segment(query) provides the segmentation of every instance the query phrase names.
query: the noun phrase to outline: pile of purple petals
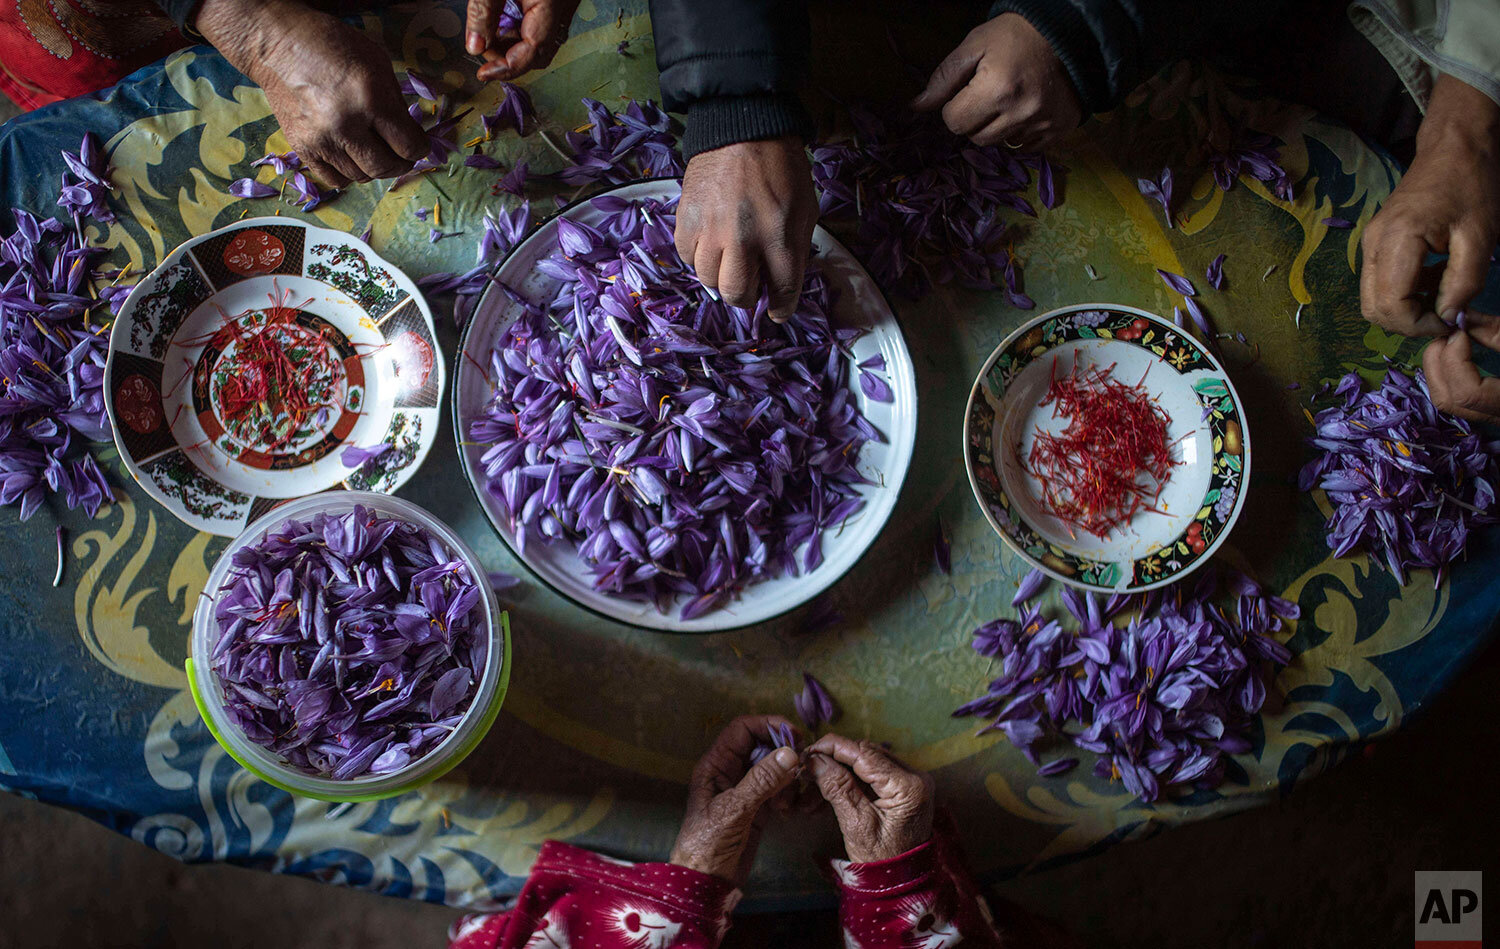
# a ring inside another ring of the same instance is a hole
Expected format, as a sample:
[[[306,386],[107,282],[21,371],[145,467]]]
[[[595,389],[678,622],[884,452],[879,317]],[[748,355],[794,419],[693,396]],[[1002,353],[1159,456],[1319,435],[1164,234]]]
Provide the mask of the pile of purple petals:
[[[587,97],[582,99],[590,118],[586,131],[571,131],[566,134],[566,143],[571,153],[571,164],[556,173],[555,177],[567,184],[578,186],[592,183],[619,184],[651,177],[681,177],[685,168],[670,117],[653,102],[631,100],[622,111],[614,112],[599,101]]]
[[[729,307],[706,293],[672,246],[675,201],[629,201],[607,196],[592,199],[606,219],[598,228],[560,219],[557,248],[536,267],[556,282],[551,298],[536,304],[505,288],[525,312],[495,342],[489,365],[494,398],[469,424],[470,437],[486,447],[481,460],[486,489],[501,502],[521,545],[531,538],[574,541],[598,591],[656,603],[665,613],[678,595],[686,597],[680,616],[688,620],[724,605],[738,590],[769,577],[815,569],[822,560],[823,533],[863,508],[857,487],[867,480],[854,468],[864,441],[883,437],[855,408],[848,345],[862,331],[831,326],[832,293],[816,266],[809,268],[799,309],[784,326],[770,322],[764,295],[754,311]]]
[[[1317,413],[1310,442],[1320,453],[1299,473],[1301,490],[1324,489],[1334,510],[1326,525],[1328,545],[1340,557],[1362,546],[1404,586],[1409,568],[1433,570],[1435,586],[1441,584],[1448,566],[1462,554],[1472,527],[1495,523],[1496,455],[1500,442],[1485,442],[1465,420],[1444,415],[1433,405],[1423,372],[1412,375],[1391,367],[1379,388],[1367,392],[1358,374],[1345,375],[1331,394],[1340,402]]]
[[[88,246],[82,237],[81,216],[86,212],[101,220],[112,220],[104,195],[109,190],[107,158],[92,132],[85,136],[79,154],[63,153],[69,167],[59,204],[73,211],[73,227],[54,219],[39,220],[22,209],[12,209],[13,231],[0,242],[0,504],[19,504],[21,519],[31,518],[49,491],[60,496],[69,508],[83,508],[90,518],[114,493],[92,457],[76,449],[80,441],[108,441],[110,433],[103,395],[103,381],[110,317],[124,298],[118,286],[95,292],[96,259],[105,250]],[[82,188],[94,197],[68,200],[68,188]],[[80,179],[83,184],[66,184],[67,177]]]
[[[1019,618],[992,621],[974,631],[974,650],[999,662],[1000,672],[985,694],[954,711],[955,716],[977,716],[992,720],[979,733],[999,730],[1048,776],[1076,767],[1077,758],[1065,757],[1041,764],[1041,752],[1050,744],[1067,742],[1096,754],[1095,775],[1120,781],[1144,802],[1156,801],[1171,787],[1215,788],[1224,780],[1226,756],[1249,751],[1253,722],[1267,698],[1267,683],[1291,654],[1273,635],[1301,612],[1295,603],[1268,594],[1242,573],[1227,576],[1233,606],[1222,606],[1217,597],[1220,578],[1208,567],[1197,579],[1142,594],[1112,596],[1106,602],[1069,588],[1061,594],[1072,630],[1043,616],[1038,605],[1022,604]]]
[[[1273,193],[1282,200],[1291,201],[1294,196],[1293,185],[1289,174],[1281,164],[1278,140],[1269,135],[1244,129],[1226,151],[1209,154],[1209,164],[1218,187],[1227,192],[1242,174],[1269,185]]]
[[[217,594],[214,609],[217,633],[210,660],[229,716],[249,740],[282,756],[295,768],[339,780],[398,771],[429,752],[457,727],[473,698],[488,657],[488,631],[476,627],[480,590],[469,568],[424,528],[358,508],[340,515],[318,513],[309,522],[288,520],[256,544],[236,550],[228,578]]]
[[[1049,209],[1057,204],[1053,167],[1043,155],[1015,153],[999,146],[978,147],[948,132],[934,115],[909,114],[883,119],[864,109],[852,108],[855,140],[817,146],[812,149],[814,179],[820,190],[820,209],[825,221],[858,217],[854,248],[884,289],[914,298],[925,294],[934,284],[953,282],[970,289],[1002,289],[1013,306],[1028,310],[1035,304],[1021,289],[1011,234],[1000,215],[1007,210],[1034,217],[1037,212],[1023,193],[1030,188],[1032,170],[1037,172],[1038,198]]]

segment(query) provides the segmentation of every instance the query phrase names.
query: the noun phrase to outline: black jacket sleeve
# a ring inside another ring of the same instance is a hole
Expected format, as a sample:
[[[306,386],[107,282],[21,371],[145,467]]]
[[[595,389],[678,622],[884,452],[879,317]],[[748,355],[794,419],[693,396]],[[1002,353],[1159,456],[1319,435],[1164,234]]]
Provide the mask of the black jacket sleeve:
[[[809,25],[805,0],[649,0],[663,100],[667,109],[687,114],[682,146],[685,157],[733,143],[795,135],[809,140],[814,132],[812,119],[796,94],[807,78],[809,58]]]
[[[1273,21],[1288,4],[1284,0],[1073,0],[998,0],[991,8],[991,17],[1014,12],[1024,17],[1049,42],[1066,69],[1086,111],[1102,112],[1113,108],[1127,93],[1167,63],[1186,56],[1209,56],[1238,42]]]

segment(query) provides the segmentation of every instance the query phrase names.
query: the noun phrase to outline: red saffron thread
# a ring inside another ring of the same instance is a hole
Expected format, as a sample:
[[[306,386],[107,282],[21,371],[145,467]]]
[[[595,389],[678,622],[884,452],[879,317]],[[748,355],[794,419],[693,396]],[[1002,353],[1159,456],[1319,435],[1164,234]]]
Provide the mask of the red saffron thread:
[[[1166,513],[1156,506],[1174,465],[1168,431],[1172,419],[1142,384],[1129,385],[1112,377],[1114,366],[1081,368],[1075,361],[1070,374],[1059,376],[1055,357],[1048,390],[1040,405],[1053,405],[1055,417],[1070,418],[1068,426],[1058,435],[1037,428],[1025,468],[1041,485],[1041,505],[1073,532],[1075,528],[1103,538],[1141,512]]]

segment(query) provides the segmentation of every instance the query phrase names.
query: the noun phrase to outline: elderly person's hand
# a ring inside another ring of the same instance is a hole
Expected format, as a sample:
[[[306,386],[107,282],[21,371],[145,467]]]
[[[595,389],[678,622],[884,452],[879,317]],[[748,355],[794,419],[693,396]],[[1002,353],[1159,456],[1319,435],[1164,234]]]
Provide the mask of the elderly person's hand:
[[[942,118],[951,131],[980,145],[1002,144],[1019,149],[1038,150],[1079,125],[1083,117],[1081,103],[1064,66],[1048,42],[1022,15],[1007,12],[973,29],[959,46],[934,71],[926,88],[911,104],[918,111],[941,109]]]
[[[194,25],[235,67],[261,86],[289,144],[312,173],[325,184],[340,188],[350,182],[399,176],[430,151],[426,135],[410,115],[395,78],[389,55],[360,31],[327,14],[287,0],[203,0]]]
[[[764,288],[769,288],[769,314],[776,322],[785,322],[796,310],[818,210],[809,161],[800,138],[789,137],[731,144],[695,155],[687,166],[677,213],[675,244],[684,262],[692,266],[704,286],[717,291],[728,304],[753,310]]]
[[[929,774],[908,769],[877,744],[830,734],[823,736],[807,749],[809,765],[822,793],[834,811],[844,839],[847,856],[852,862],[861,863],[892,859],[926,842],[932,835],[935,784]]]
[[[1467,332],[1452,329],[1458,315],[1482,289],[1500,231],[1500,107],[1481,92],[1452,77],[1441,76],[1418,135],[1416,159],[1393,193],[1369,224],[1362,237],[1361,305],[1366,319],[1403,336],[1437,336],[1424,353],[1424,368],[1437,407],[1469,419],[1500,421],[1500,382],[1481,377],[1472,361],[1472,342],[1500,349],[1500,322],[1488,315],[1467,311]],[[1433,297],[1429,292],[1434,274],[1424,272],[1424,261],[1429,252],[1448,253]]]
[[[735,719],[723,730],[695,768],[690,783],[686,813],[669,861],[743,886],[752,865],[760,837],[764,806],[788,788],[800,771],[798,754],[790,748],[777,749],[751,765],[751,755],[757,745],[772,744],[770,725],[791,727],[781,716],[748,716]]]
[[[497,29],[506,0],[468,0],[464,47],[470,54],[484,57],[485,63],[477,70],[477,78],[483,81],[510,80],[531,70],[547,67],[567,37],[572,18],[581,0],[518,0],[522,18],[518,26],[502,32]]]

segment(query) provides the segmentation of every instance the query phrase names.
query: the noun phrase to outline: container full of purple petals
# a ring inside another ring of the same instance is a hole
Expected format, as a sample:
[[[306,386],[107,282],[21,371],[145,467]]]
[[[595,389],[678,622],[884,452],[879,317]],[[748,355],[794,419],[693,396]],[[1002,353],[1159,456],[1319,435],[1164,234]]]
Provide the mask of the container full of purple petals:
[[[674,249],[677,182],[656,180],[633,183],[568,207],[517,246],[499,267],[463,335],[453,403],[464,471],[498,534],[539,578],[586,609],[631,626],[674,632],[713,632],[762,623],[805,604],[842,577],[875,542],[892,511],[912,458],[917,400],[914,368],[896,319],[872,278],[845,249],[819,228],[797,312],[783,325],[769,320],[765,295],[752,310],[730,306],[702,286]]]
[[[220,745],[247,770],[276,787],[308,797],[333,801],[368,801],[408,792],[441,776],[475,749],[499,713],[510,675],[509,624],[474,553],[453,531],[422,508],[396,497],[344,490],[294,500],[259,518],[226,549],[213,568],[196,612],[187,669],[192,694],[205,723]]]

